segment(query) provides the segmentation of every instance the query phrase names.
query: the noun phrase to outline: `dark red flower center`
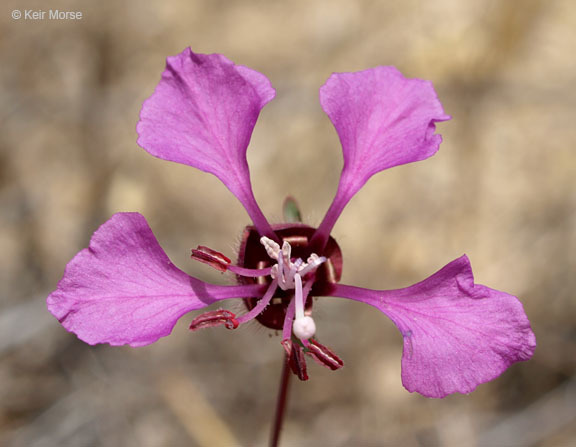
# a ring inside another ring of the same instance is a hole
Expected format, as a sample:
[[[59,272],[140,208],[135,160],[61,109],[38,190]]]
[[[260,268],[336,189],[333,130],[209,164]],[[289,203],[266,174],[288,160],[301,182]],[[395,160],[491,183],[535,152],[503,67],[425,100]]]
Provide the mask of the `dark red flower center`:
[[[342,274],[342,254],[337,242],[331,236],[322,252],[316,252],[320,256],[324,256],[327,260],[316,269],[315,280],[310,293],[311,297],[322,295],[334,283],[339,282]],[[269,267],[275,262],[270,258],[260,240],[260,236],[254,227],[249,226],[244,229],[238,257],[238,265],[245,268],[258,269]],[[289,243],[292,249],[291,255],[293,259],[307,259],[312,252],[309,246],[309,242],[316,229],[307,225],[295,223],[274,225],[273,229],[281,245],[285,241]],[[259,322],[270,329],[282,330],[287,309],[293,294],[292,290],[284,291],[278,288],[269,306],[256,317]],[[270,276],[251,278],[236,275],[238,282],[242,284],[267,284],[271,281]],[[246,298],[244,301],[249,311],[255,306],[259,298]],[[308,299],[305,310],[310,310],[313,305],[313,299]]]

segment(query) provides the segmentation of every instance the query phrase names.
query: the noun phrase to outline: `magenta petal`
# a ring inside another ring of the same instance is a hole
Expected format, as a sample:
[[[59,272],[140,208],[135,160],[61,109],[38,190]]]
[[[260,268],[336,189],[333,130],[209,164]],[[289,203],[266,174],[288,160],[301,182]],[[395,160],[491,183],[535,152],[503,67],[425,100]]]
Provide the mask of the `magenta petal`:
[[[407,79],[394,67],[384,66],[353,73],[334,73],[320,89],[320,100],[323,108],[330,118],[340,138],[343,147],[344,169],[348,181],[364,182],[372,175],[382,170],[395,166],[428,158],[437,151],[442,137],[434,134],[434,123],[451,119],[445,114],[430,81],[415,79]]]
[[[167,58],[166,68],[154,93],[143,105],[137,127],[139,145],[156,157],[192,166],[217,176],[243,204],[261,234],[271,235],[272,231],[256,202],[251,188],[249,170],[246,158],[246,151],[260,111],[275,95],[275,91],[265,76],[244,66],[238,66],[220,54],[195,54],[188,48],[178,55]]]
[[[319,229],[316,244],[322,247],[338,217],[348,202],[372,175],[387,168],[428,158],[436,152],[442,140],[440,135],[435,134],[435,123],[451,119],[445,114],[430,81],[407,79],[395,68],[386,66],[353,73],[334,73],[320,89],[320,102],[339,135],[343,151],[344,165],[336,197]]]
[[[144,217],[137,213],[120,213],[115,215],[95,232],[88,248],[81,251],[67,266],[63,277],[55,291],[50,294],[47,301],[49,311],[70,331],[89,344],[104,343],[119,345],[143,346],[154,342],[160,338],[170,334],[178,319],[187,312],[205,307],[218,300],[241,296],[258,296],[258,289],[251,286],[215,286],[191,277],[173,265],[158,243]]]
[[[336,285],[331,295],[344,297],[370,304],[383,312],[396,324],[405,339],[402,361],[402,381],[407,390],[420,393],[428,397],[441,398],[456,392],[469,393],[480,384],[498,377],[513,363],[530,359],[537,343],[521,303],[515,296],[480,285],[475,284],[468,258],[462,256],[425,280],[410,287],[391,291],[377,291],[342,285]]]

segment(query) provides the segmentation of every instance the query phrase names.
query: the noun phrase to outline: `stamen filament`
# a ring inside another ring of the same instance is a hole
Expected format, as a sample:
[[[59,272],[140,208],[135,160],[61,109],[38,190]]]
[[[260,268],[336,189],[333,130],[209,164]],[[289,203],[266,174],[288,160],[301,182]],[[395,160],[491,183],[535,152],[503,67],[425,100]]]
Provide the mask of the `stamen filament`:
[[[292,324],[294,319],[295,309],[295,302],[294,298],[293,298],[287,308],[286,311],[283,327],[282,340],[290,340],[292,336]]]
[[[315,277],[313,277],[308,279],[304,285],[303,290],[303,302],[305,308],[306,304],[306,303],[311,290],[315,280]]]
[[[271,274],[272,267],[269,267],[261,269],[254,269],[246,268],[234,265],[228,265],[227,269],[237,275],[247,277],[256,277],[267,276]]]
[[[269,304],[276,290],[278,282],[275,278],[270,284],[264,295],[260,299],[257,303],[255,307],[253,308],[247,313],[241,316],[236,319],[239,324],[241,324],[251,320],[261,313]]]

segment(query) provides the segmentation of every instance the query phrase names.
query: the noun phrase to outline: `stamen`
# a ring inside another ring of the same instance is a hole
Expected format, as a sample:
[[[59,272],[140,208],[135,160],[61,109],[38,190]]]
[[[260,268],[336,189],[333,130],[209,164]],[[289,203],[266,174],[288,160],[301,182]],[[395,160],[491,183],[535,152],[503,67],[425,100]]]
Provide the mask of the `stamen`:
[[[199,246],[195,249],[192,249],[191,258],[198,261],[206,264],[222,272],[226,271],[231,263],[230,259],[221,253],[210,248],[205,246]]]
[[[282,345],[285,350],[287,356],[290,357],[292,350],[292,341],[289,339],[283,339],[281,342]]]
[[[299,344],[295,344],[290,341],[291,344],[289,360],[289,364],[293,373],[298,376],[300,380],[304,381],[308,380],[307,369],[306,362],[303,349]]]
[[[244,323],[254,318],[258,315],[267,307],[271,300],[276,290],[277,286],[277,281],[275,278],[270,284],[266,292],[263,296],[257,303],[256,306],[247,313],[237,318],[238,325]]]
[[[224,324],[229,329],[234,329],[238,327],[239,323],[236,318],[235,314],[227,310],[219,309],[221,310],[212,311],[204,313],[195,318],[191,323],[189,329],[193,331],[210,327],[218,326]]]
[[[271,274],[272,268],[273,267],[269,267],[261,269],[251,269],[238,266],[234,265],[229,265],[227,269],[237,275],[247,277],[256,277],[267,276]]]
[[[288,306],[286,310],[283,327],[282,336],[283,340],[290,339],[292,334],[292,324],[294,319],[295,309],[295,302],[294,297]]]
[[[231,265],[231,260],[223,254],[208,247],[204,246],[198,246],[196,249],[192,249],[191,258],[195,260],[206,264],[222,272],[230,271],[240,276],[249,277],[258,277],[271,275],[270,274],[272,267],[269,267],[261,269],[251,269],[233,265]]]
[[[313,277],[308,279],[304,285],[303,290],[303,296],[304,308],[306,305],[306,303],[309,295],[314,283],[315,279],[315,277]]]
[[[306,354],[310,355],[315,361],[323,366],[330,368],[331,370],[335,370],[339,369],[343,367],[343,361],[329,348],[321,344],[314,339],[310,339],[306,347],[307,349]]]

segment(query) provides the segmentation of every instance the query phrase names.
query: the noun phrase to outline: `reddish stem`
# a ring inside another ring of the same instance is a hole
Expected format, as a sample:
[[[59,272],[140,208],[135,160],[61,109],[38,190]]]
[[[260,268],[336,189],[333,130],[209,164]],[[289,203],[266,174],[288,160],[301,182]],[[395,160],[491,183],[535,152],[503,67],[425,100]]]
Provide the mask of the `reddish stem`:
[[[289,359],[287,355],[284,355],[284,358],[280,384],[277,396],[276,409],[275,416],[270,439],[270,447],[278,447],[281,432],[284,419],[285,410],[287,405],[290,374]]]

